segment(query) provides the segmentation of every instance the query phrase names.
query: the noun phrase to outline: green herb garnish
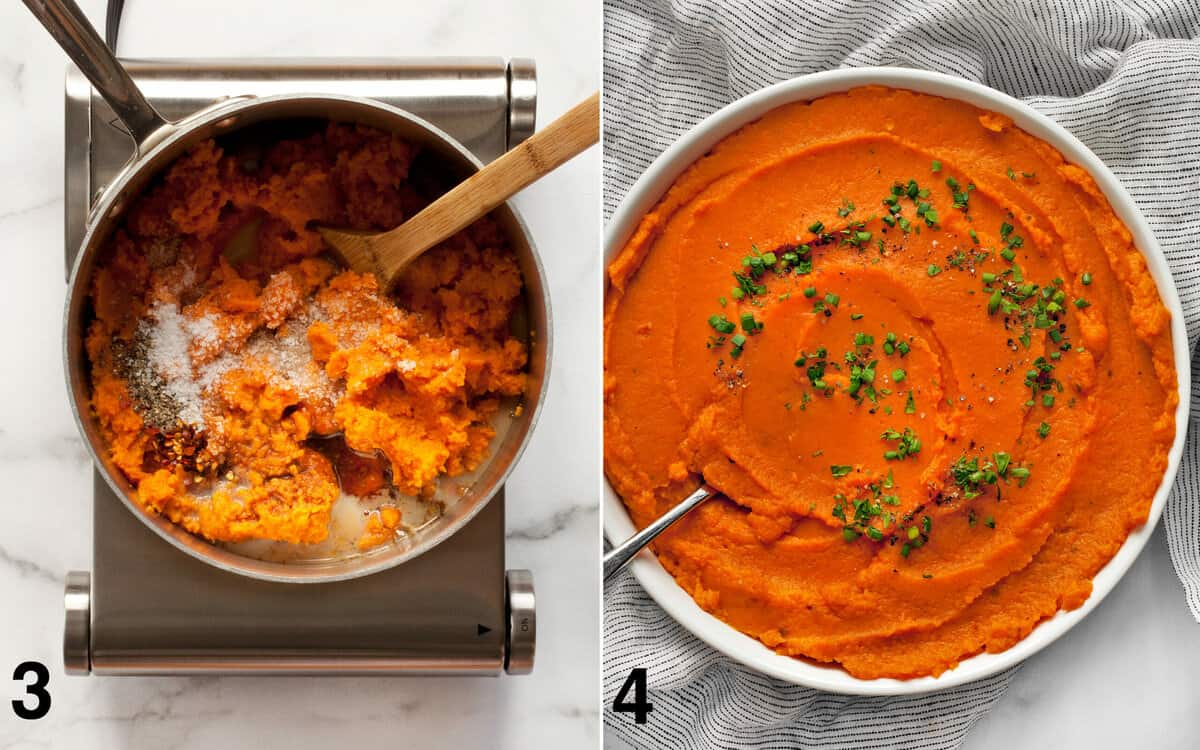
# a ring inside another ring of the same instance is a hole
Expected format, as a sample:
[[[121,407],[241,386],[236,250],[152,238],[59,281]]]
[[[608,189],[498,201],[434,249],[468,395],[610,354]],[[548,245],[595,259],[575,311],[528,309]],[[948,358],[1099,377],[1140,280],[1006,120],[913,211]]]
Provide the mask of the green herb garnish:
[[[709,324],[716,332],[723,334],[733,333],[736,328],[735,324],[726,319],[724,315],[712,315],[709,319]]]
[[[886,429],[881,435],[881,440],[897,443],[896,448],[885,451],[884,456],[885,460],[902,460],[907,457],[919,453],[921,449],[921,442],[912,429],[906,427],[902,432],[892,429]]]

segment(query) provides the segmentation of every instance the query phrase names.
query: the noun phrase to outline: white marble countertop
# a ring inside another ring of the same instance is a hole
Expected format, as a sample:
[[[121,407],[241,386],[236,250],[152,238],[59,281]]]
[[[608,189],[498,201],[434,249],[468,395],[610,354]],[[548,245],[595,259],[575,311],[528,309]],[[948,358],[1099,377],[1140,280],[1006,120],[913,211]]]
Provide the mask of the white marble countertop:
[[[0,479],[7,492],[0,518],[0,748],[204,748],[216,746],[313,749],[342,744],[371,747],[594,747],[598,730],[597,539],[598,444],[579,437],[599,431],[599,257],[593,238],[599,226],[598,159],[593,151],[516,199],[542,249],[555,305],[556,359],[545,415],[510,485],[508,564],[535,570],[539,596],[538,667],[532,677],[492,679],[66,678],[61,670],[62,575],[90,565],[90,469],[67,408],[59,361],[58,335],[62,298],[62,82],[65,58],[18,3],[0,7],[0,175],[0,229],[7,272],[0,276],[0,316],[6,347],[19,355],[0,358]],[[209,0],[204,17],[184,16],[185,2],[128,2],[120,52],[131,57],[480,54],[532,56],[539,61],[539,115],[544,123],[598,85],[599,2],[355,2],[337,6],[309,0],[256,2]],[[1023,666],[999,706],[968,734],[968,750],[1020,747],[1195,747],[1200,731],[1200,658],[1197,625],[1188,613],[1160,531],[1120,585],[1082,625]],[[7,708],[22,689],[6,680],[15,664],[29,658],[52,665],[53,710],[40,721],[20,722]],[[96,22],[102,22],[103,1],[82,2]]]
[[[0,483],[5,489],[0,525],[0,748],[147,748],[278,747],[300,750],[335,747],[594,747],[598,737],[598,523],[599,445],[580,437],[599,435],[598,155],[594,149],[515,199],[541,248],[550,283],[556,323],[555,362],[543,418],[508,488],[508,567],[535,571],[539,620],[537,666],[532,676],[491,679],[345,678],[76,678],[63,675],[60,651],[63,573],[90,567],[90,467],[69,413],[59,359],[59,325],[64,288],[62,271],[63,79],[67,60],[19,2],[0,7],[0,181],[0,223],[5,271],[0,277],[0,330],[10,355],[0,358]],[[598,86],[600,3],[546,0],[328,3],[317,0],[209,0],[197,16],[194,2],[127,2],[119,52],[130,57],[245,56],[364,56],[473,54],[534,57],[539,65],[539,120],[545,123]],[[18,721],[8,707],[23,689],[8,679],[17,663],[31,658],[51,666],[52,710],[41,721]],[[98,27],[103,27],[103,0],[80,2]]]

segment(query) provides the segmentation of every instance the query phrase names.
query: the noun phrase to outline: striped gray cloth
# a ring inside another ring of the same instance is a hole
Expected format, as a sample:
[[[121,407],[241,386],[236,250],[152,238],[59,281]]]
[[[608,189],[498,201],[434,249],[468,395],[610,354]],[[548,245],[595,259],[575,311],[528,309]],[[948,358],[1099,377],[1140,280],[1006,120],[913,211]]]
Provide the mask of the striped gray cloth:
[[[1091,148],[1120,178],[1146,215],[1171,264],[1185,310],[1193,353],[1200,333],[1200,43],[1200,0],[910,0],[901,4],[861,0],[782,1],[778,0],[605,0],[604,207],[609,216],[649,162],[694,124],[723,105],[772,83],[807,73],[839,67],[890,65],[928,69],[965,77],[1017,96],[1065,126]],[[606,737],[635,748],[959,748],[970,727],[1001,698],[1015,670],[944,693],[900,699],[854,699],[784,684],[745,669],[698,641],[661,611],[626,572],[605,591],[604,682]],[[1192,428],[1179,477],[1165,515],[1170,551],[1193,612],[1200,621],[1200,439]],[[613,714],[610,704],[633,667],[649,667],[651,712],[648,724],[637,726],[629,714]],[[1193,387],[1193,415],[1200,389]]]

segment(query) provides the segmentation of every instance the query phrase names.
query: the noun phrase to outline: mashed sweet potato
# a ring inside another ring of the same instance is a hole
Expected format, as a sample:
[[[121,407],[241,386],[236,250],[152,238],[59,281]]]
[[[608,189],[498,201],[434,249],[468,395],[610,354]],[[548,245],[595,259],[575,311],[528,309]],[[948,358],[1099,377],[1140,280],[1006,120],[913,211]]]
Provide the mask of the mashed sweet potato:
[[[1174,438],[1177,395],[1169,316],[1132,238],[1087,173],[1001,116],[959,102],[903,91],[868,88],[777,109],[724,140],[681,175],[609,266],[605,332],[605,474],[641,527],[705,481],[723,493],[675,525],[655,544],[659,559],[704,609],[783,654],[836,663],[859,678],[935,676],[975,653],[1008,649],[1044,619],[1087,600],[1092,578],[1147,516]]]
[[[373,277],[340,270],[322,254],[327,248],[309,223],[377,230],[395,226],[429,202],[436,173],[413,174],[415,149],[399,137],[361,127],[331,123],[317,132],[267,145],[202,143],[177,161],[139,200],[111,241],[90,288],[94,315],[86,341],[93,385],[92,406],[116,466],[136,485],[139,502],[192,532],[214,541],[272,540],[313,544],[327,538],[333,502],[348,495],[359,498],[368,517],[358,546],[365,549],[389,540],[401,522],[394,495],[429,496],[440,476],[468,473],[486,457],[494,430],[490,423],[503,399],[523,394],[527,347],[510,333],[510,320],[521,302],[522,276],[496,223],[483,219],[418,259],[401,278],[393,298],[381,294]]]

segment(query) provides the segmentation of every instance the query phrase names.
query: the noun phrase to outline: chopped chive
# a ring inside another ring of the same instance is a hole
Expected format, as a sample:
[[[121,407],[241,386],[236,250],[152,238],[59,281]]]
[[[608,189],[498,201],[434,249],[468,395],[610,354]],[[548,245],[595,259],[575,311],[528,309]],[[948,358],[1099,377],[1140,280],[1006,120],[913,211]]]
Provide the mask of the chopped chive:
[[[1046,422],[1041,422],[1041,423],[1038,429],[1038,433],[1039,437],[1044,438],[1048,436],[1052,427]]]
[[[905,370],[901,369],[895,369],[892,373],[892,378],[894,382],[898,383],[903,382],[906,376]]]
[[[989,314],[994,314],[999,308],[1002,301],[1002,293],[1000,289],[994,290],[989,299],[987,306],[987,310]]]
[[[739,359],[744,350],[745,338],[742,334],[738,334],[731,338],[733,345],[730,352],[730,356],[734,359]]]
[[[1081,283],[1086,286],[1090,285],[1092,281],[1092,275],[1088,272],[1084,272],[1081,277]]]
[[[914,401],[913,392],[910,390],[907,397],[905,409],[905,414],[914,414],[916,410]]]
[[[832,476],[836,478],[843,477],[851,473],[853,469],[853,465],[831,465],[830,468]]]
[[[711,315],[708,321],[710,326],[719,333],[724,334],[728,334],[736,330],[736,326],[722,315]]]
[[[803,293],[806,298],[811,298],[816,295],[817,291],[814,286],[809,286],[803,290]]]
[[[931,278],[936,276],[941,272],[941,268],[935,264],[930,264],[927,269],[927,275]]]

